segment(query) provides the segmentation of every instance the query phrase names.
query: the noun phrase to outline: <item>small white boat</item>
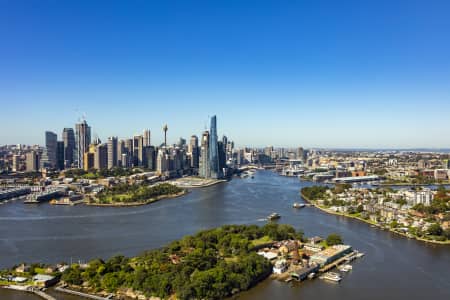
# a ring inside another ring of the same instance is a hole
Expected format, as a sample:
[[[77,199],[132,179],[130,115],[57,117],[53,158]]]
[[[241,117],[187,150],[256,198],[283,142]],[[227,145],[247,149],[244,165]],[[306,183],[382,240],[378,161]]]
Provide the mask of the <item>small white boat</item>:
[[[365,254],[361,252],[359,252],[356,254],[356,258],[360,258],[364,256]]]
[[[340,266],[338,269],[343,272],[348,272],[352,270],[352,266],[348,264],[347,264]]]
[[[297,202],[293,204],[293,208],[301,208],[305,207],[305,204],[301,203],[297,203]]]
[[[328,272],[326,273],[320,277],[322,279],[331,281],[335,282],[339,282],[343,279],[342,278],[338,273],[332,272]]]

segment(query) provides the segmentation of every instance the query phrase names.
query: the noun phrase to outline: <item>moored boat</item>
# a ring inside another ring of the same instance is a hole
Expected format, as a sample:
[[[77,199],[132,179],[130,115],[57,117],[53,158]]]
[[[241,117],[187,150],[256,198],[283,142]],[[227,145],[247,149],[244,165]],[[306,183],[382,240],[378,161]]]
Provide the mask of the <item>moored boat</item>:
[[[328,272],[326,273],[320,277],[322,279],[331,281],[335,282],[339,282],[343,279],[342,278],[338,273],[332,272]]]

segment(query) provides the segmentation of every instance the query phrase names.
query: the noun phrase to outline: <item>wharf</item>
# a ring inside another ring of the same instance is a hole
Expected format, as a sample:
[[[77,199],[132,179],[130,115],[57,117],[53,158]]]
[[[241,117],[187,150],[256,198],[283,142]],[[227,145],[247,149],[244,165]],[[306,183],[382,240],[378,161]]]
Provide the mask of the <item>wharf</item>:
[[[30,286],[10,285],[6,286],[1,286],[4,288],[13,290],[26,292],[33,293],[46,300],[57,300],[57,299],[50,295],[34,287]]]
[[[340,264],[344,262],[346,262],[358,252],[352,251],[352,252],[336,260],[331,263],[326,265],[319,269],[320,272],[323,273],[328,271],[336,267]]]
[[[112,299],[112,295],[110,295],[107,297],[103,297],[89,294],[72,290],[66,288],[61,286],[57,287],[54,289],[59,292],[66,293],[82,297],[90,299],[99,300],[108,300]]]

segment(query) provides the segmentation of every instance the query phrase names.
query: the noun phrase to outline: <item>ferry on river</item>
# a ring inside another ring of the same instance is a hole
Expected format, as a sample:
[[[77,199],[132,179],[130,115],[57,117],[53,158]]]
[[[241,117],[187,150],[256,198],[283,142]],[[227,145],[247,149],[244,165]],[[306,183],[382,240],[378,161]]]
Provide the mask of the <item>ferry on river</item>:
[[[266,218],[270,221],[280,219],[281,217],[279,214],[274,212],[274,213],[271,214]]]
[[[301,203],[297,203],[297,202],[293,204],[293,208],[300,208],[298,209],[303,208],[305,207],[305,204]]]

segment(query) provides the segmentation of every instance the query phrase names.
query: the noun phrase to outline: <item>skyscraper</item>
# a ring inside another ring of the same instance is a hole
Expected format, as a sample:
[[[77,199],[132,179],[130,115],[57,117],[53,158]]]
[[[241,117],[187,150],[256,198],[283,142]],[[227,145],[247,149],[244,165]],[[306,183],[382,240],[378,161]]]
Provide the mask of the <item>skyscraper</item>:
[[[62,170],[65,168],[64,159],[64,149],[65,151],[64,145],[64,141],[57,141],[57,145],[56,160],[56,167],[58,170]]]
[[[64,145],[64,161],[65,167],[69,167],[73,165],[75,154],[75,137],[74,130],[71,128],[64,128],[63,130],[62,137]]]
[[[122,162],[122,154],[126,154],[125,142],[124,140],[120,140],[118,143],[117,152],[117,165],[121,167],[125,166],[124,165]]]
[[[192,135],[190,139],[190,142],[188,148],[188,152],[190,153],[191,157],[191,167],[194,168],[199,168],[199,155],[198,138],[196,135]]]
[[[33,150],[33,151],[28,152],[26,155],[26,171],[29,172],[34,172],[38,171],[39,167],[39,157],[37,152]]]
[[[45,135],[45,147],[41,161],[41,164],[43,168],[56,168],[57,160],[57,135],[54,133],[46,130]]]
[[[91,127],[87,124],[86,120],[83,120],[83,122],[76,124],[76,133],[75,137],[76,141],[76,155],[77,167],[79,168],[83,168],[84,164],[83,165],[84,153],[88,152],[88,148],[90,143],[91,143]]]
[[[206,178],[210,178],[209,156],[209,139],[210,139],[208,130],[207,132],[206,130],[202,135],[201,142],[200,158],[199,165],[199,176],[202,177]]]
[[[146,147],[147,147],[151,145],[151,133],[149,129],[145,129],[147,130],[144,130],[143,135],[143,146]]]
[[[154,146],[149,146],[144,148],[145,154],[145,163],[144,167],[148,168],[150,170],[156,170],[156,151]]]
[[[216,179],[220,178],[222,177],[222,173],[220,169],[219,158],[218,140],[217,129],[217,124],[216,117],[215,115],[211,117],[211,121],[209,141],[209,160],[210,174],[211,178]]]
[[[94,168],[98,170],[101,170],[107,168],[108,164],[108,152],[107,145],[105,144],[100,144],[96,146],[96,148],[94,156]]]
[[[107,143],[107,168],[110,169],[117,166],[118,154],[118,141],[117,137],[109,137]]]
[[[138,135],[133,137],[133,152],[134,166],[142,166],[143,161],[144,153],[143,147],[144,139],[142,135]]]
[[[161,148],[158,150],[157,159],[157,172],[161,174],[162,174],[169,170],[169,166],[168,155],[165,148]]]

